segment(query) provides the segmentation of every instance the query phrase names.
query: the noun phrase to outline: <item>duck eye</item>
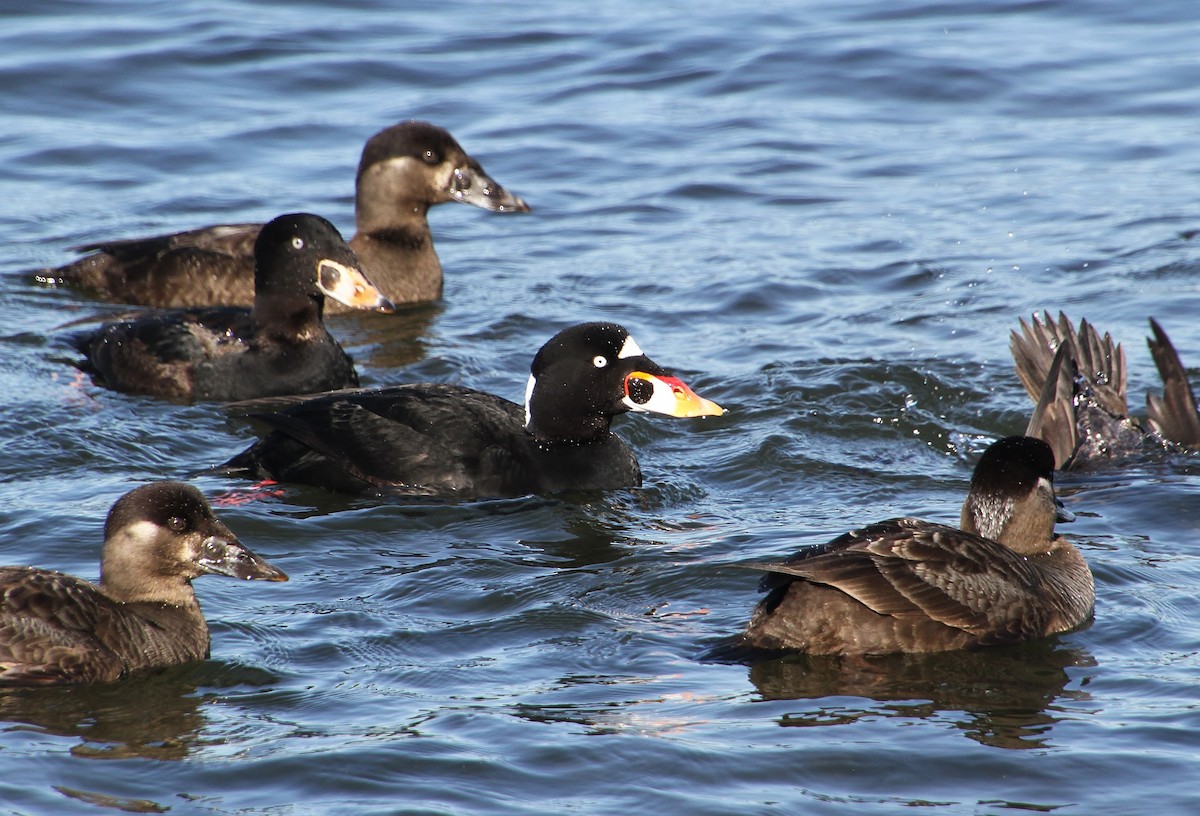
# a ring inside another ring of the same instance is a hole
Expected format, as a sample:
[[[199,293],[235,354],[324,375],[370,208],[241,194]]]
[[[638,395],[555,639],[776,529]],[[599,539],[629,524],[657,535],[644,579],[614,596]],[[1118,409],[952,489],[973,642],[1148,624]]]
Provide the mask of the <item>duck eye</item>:
[[[428,164],[433,165],[439,163],[440,159],[439,155],[434,150],[428,149],[422,153],[422,159]]]
[[[176,516],[172,516],[167,521],[168,528],[177,533],[183,532],[187,527],[187,523],[182,517]]]
[[[593,358],[593,363],[596,368],[604,368],[608,363],[607,358],[602,355],[598,355]]]
[[[299,250],[304,248],[305,244],[303,239],[299,237],[293,237],[292,242],[293,248]]]

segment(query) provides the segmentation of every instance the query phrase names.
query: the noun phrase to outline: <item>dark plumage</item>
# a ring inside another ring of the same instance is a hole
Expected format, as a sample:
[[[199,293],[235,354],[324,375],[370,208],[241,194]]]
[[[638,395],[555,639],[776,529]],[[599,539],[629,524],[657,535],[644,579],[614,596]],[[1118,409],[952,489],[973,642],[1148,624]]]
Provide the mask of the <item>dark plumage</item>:
[[[529,212],[528,204],[496,183],[447,131],[425,122],[411,121],[394,125],[374,135],[364,147],[356,178],[356,233],[349,242],[368,276],[394,304],[440,299],[443,285],[442,272],[427,219],[429,206],[456,200],[496,212]],[[232,224],[146,238],[88,244],[75,249],[92,253],[68,265],[38,272],[38,279],[52,284],[83,287],[110,301],[167,308],[230,305],[250,306],[253,300],[253,246],[262,224]],[[331,312],[342,308],[331,304]]]
[[[287,581],[287,576],[246,549],[215,515],[198,489],[176,482],[159,482],[135,488],[114,504],[107,517],[99,585],[61,573],[32,567],[0,567],[0,685],[40,685],[113,681],[131,672],[203,659],[209,655],[209,631],[190,581],[207,573],[249,580]]]
[[[532,363],[525,409],[499,397],[455,385],[423,384],[320,395],[258,417],[275,429],[225,465],[226,472],[310,484],[345,493],[385,493],[463,498],[498,497],[588,489],[610,489],[641,484],[641,472],[631,449],[609,430],[613,416],[630,411],[650,411],[677,416],[719,415],[723,409],[699,396],[644,355],[625,329],[612,323],[587,323],[563,330],[542,347]]]
[[[764,582],[771,591],[759,605],[738,645],[758,650],[796,650],[816,654],[872,654],[943,651],[1015,642],[1072,630],[1090,619],[1094,603],[1093,576],[1076,547],[1053,533],[1058,510],[1052,487],[1053,453],[1042,440],[1010,436],[991,445],[977,464],[961,515],[961,529],[912,518],[889,519],[845,534],[824,545],[805,549],[781,563],[750,565],[771,573]]]
[[[1088,320],[1081,320],[1078,331],[1061,311],[1056,322],[1047,311],[1042,318],[1035,314],[1030,322],[1020,321],[1021,331],[1011,332],[1010,343],[1018,376],[1039,408],[1034,414],[1044,414],[1037,432],[1027,431],[1046,440],[1054,450],[1059,469],[1087,468],[1166,448],[1200,448],[1200,413],[1181,361],[1168,336],[1154,319],[1149,320],[1154,336],[1147,341],[1164,385],[1164,397],[1147,394],[1148,413],[1145,423],[1129,415],[1125,352],[1107,333],[1102,337]],[[1051,369],[1057,350],[1062,349],[1063,364]]]
[[[390,311],[394,309],[359,269],[354,255],[328,220],[309,214],[291,214],[276,218],[262,229],[255,244],[255,303],[252,309],[220,307],[142,312],[71,338],[74,345],[87,359],[79,365],[100,384],[123,392],[154,395],[181,400],[240,400],[265,396],[315,392],[359,385],[351,359],[325,328],[322,318],[325,294],[362,309]]]

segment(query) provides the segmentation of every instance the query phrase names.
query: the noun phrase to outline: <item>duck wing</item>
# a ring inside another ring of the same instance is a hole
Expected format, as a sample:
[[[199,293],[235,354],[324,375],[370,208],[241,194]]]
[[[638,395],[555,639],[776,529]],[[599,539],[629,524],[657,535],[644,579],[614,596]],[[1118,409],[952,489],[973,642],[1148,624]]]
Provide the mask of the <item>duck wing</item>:
[[[1073,400],[1074,394],[1074,362],[1068,357],[1069,345],[1061,344],[1056,352],[1043,384],[1042,389],[1024,435],[1041,439],[1051,446],[1053,451],[1057,469],[1065,468],[1071,460],[1079,444],[1078,431]]]
[[[1163,397],[1147,392],[1148,421],[1152,429],[1164,438],[1188,447],[1200,447],[1200,415],[1197,410],[1197,403],[1180,358],[1170,339],[1157,321],[1151,318],[1150,323],[1155,337],[1146,340],[1163,382]]]
[[[64,574],[31,568],[0,568],[0,685],[43,685],[83,682],[103,682],[117,679],[125,670],[124,661],[104,643],[103,632],[108,629],[116,611],[113,602],[91,584]]]
[[[193,369],[231,355],[245,353],[250,347],[254,326],[250,311],[235,307],[212,307],[208,308],[153,311],[133,314],[129,318],[104,325],[100,329],[75,335],[69,340],[87,359],[79,365],[83,370],[96,376],[108,387],[132,393],[148,393],[181,398],[193,397]]]
[[[523,469],[517,453],[524,435],[522,409],[508,400],[468,388],[441,384],[417,384],[370,390],[348,390],[298,402],[275,413],[253,416],[364,482],[390,491],[421,495],[437,495],[460,492],[478,495],[492,494],[492,481],[516,479]],[[269,451],[259,450],[258,457],[269,456]],[[259,445],[270,445],[268,436]],[[265,470],[281,470],[276,465]]]
[[[1066,343],[1077,373],[1092,390],[1092,397],[1102,408],[1115,416],[1125,416],[1129,413],[1126,392],[1126,363],[1123,347],[1106,332],[1102,338],[1093,325],[1081,319],[1078,332],[1064,313],[1060,312],[1056,322],[1047,310],[1041,319],[1035,314],[1029,324],[1020,319],[1021,332],[1011,331],[1010,346],[1018,375],[1032,400],[1037,402],[1057,349]]]
[[[1026,560],[1001,545],[952,527],[911,518],[899,518],[875,523],[843,535],[824,545],[802,551],[784,562],[748,565],[772,573],[768,585],[780,586],[790,576],[836,588],[883,616],[927,619],[971,633],[986,643],[1010,642],[1045,633],[1045,612],[1027,601],[1040,595],[1038,576]]]
[[[262,224],[231,224],[141,238],[91,243],[75,247],[75,251],[92,253],[63,267],[42,274],[56,281],[95,290],[116,301],[165,308],[212,305],[252,305],[254,268],[253,247]]]

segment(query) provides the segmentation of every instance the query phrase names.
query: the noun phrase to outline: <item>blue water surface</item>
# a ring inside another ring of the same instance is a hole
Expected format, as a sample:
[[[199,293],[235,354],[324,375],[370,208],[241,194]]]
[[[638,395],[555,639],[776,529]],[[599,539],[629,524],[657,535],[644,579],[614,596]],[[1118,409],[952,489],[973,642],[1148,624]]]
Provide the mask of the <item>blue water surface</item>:
[[[1044,309],[1087,318],[1125,344],[1134,412],[1157,377],[1142,339],[1155,315],[1190,366],[1200,367],[1200,138],[1200,26],[1192,2],[763,2],[752,4],[306,2],[0,2],[0,308],[0,563],[29,563],[95,578],[104,512],[128,488],[156,478],[191,478],[245,542],[292,575],[287,585],[196,582],[213,632],[212,660],[99,688],[21,690],[0,695],[0,799],[5,813],[388,814],[1002,814],[1194,814],[1200,807],[1200,466],[1187,455],[1057,480],[1077,522],[1062,530],[1083,550],[1097,576],[1097,618],[1089,629],[1017,648],[931,657],[720,664],[704,659],[711,644],[743,627],[758,597],[756,575],[738,565],[782,556],[859,523],[906,513],[954,523],[974,460],[991,439],[1023,430],[1031,406],[1012,369],[1007,337],[1020,318]],[[410,117],[443,125],[534,213],[507,217],[447,204],[430,214],[446,277],[445,301],[388,315],[336,315],[328,324],[356,358],[364,384],[453,381],[521,400],[532,353],[560,327],[595,318],[622,322],[652,357],[731,410],[721,419],[622,418],[617,428],[640,455],[645,486],[589,496],[428,505],[349,499],[302,487],[252,492],[248,483],[203,473],[254,438],[248,423],[214,405],[181,406],[102,391],[74,373],[62,326],[119,308],[37,283],[29,270],[68,262],[77,244],[310,210],[353,233],[353,179],[362,143],[376,130]]]

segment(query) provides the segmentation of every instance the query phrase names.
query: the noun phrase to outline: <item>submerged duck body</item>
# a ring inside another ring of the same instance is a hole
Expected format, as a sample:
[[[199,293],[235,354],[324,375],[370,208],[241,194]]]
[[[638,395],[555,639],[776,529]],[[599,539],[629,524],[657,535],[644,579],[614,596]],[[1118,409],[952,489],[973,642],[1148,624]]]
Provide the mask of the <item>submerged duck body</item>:
[[[770,593],[758,606],[737,646],[758,651],[800,651],[815,654],[870,654],[937,652],[1017,642],[1076,629],[1090,619],[1094,604],[1094,579],[1080,551],[1053,531],[1058,512],[1052,488],[1053,453],[1043,441],[1026,437],[1008,437],[993,444],[978,461],[961,515],[961,528],[910,518],[889,519],[845,534],[824,545],[805,549],[783,562],[752,565],[769,573],[764,582]]]
[[[274,430],[223,466],[227,473],[313,485],[344,493],[376,493],[468,499],[635,486],[641,484],[641,471],[632,450],[609,429],[614,416],[631,411],[684,416],[720,415],[724,409],[698,396],[646,356],[623,327],[609,323],[587,323],[565,329],[544,345],[533,360],[525,407],[493,395],[456,385],[422,384],[328,394],[298,401],[272,413],[257,416]]]
[[[110,682],[132,672],[201,660],[209,656],[209,631],[190,581],[206,573],[248,580],[287,581],[286,575],[246,549],[216,516],[197,489],[177,482],[159,482],[137,488],[116,501],[107,518],[99,585],[57,572],[30,567],[0,567],[0,685],[38,685]]]
[[[356,176],[356,233],[348,243],[361,260],[364,271],[394,304],[440,299],[442,293],[443,275],[427,219],[428,207],[453,200],[496,212],[529,212],[529,205],[494,181],[446,130],[425,122],[407,121],[374,134],[364,147]],[[152,237],[91,244],[75,248],[90,254],[66,266],[37,272],[39,281],[87,289],[112,302],[167,308],[252,304],[254,296],[254,246],[262,224],[229,224]]]
[[[321,217],[304,213],[279,216],[261,230],[255,245],[256,291],[254,308],[222,307],[152,311],[134,315],[71,338],[74,347],[86,356],[80,366],[102,385],[122,392],[160,396],[180,400],[239,400],[265,396],[316,392],[359,385],[353,362],[324,326],[322,314],[326,294],[358,308],[392,312],[393,306],[360,271],[355,257],[332,225]]]
[[[1037,406],[1035,414],[1045,416],[1036,434],[1052,445],[1059,468],[1065,470],[1096,467],[1165,449],[1200,448],[1200,414],[1179,355],[1161,325],[1151,317],[1152,336],[1146,340],[1163,382],[1163,396],[1148,392],[1146,421],[1131,416],[1128,403],[1125,349],[1107,333],[1102,336],[1088,320],[1081,320],[1077,329],[1061,311],[1056,322],[1047,311],[1042,318],[1035,314],[1029,323],[1020,320],[1020,332],[1014,330],[1009,340],[1018,376]],[[1061,348],[1064,364],[1054,368],[1053,360]]]

